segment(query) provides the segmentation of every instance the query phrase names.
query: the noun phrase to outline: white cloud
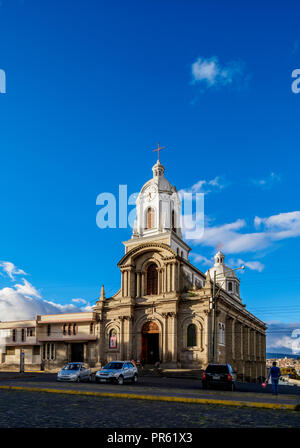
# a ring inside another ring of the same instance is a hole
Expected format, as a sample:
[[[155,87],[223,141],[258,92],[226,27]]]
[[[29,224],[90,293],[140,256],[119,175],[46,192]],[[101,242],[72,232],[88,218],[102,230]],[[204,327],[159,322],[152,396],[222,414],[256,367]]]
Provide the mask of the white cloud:
[[[195,263],[201,263],[205,265],[212,266],[213,264],[213,260],[206,257],[200,254],[192,253],[191,252],[191,257],[192,257]]]
[[[85,299],[79,298],[74,298],[73,297],[72,302],[77,303],[87,304],[87,301]]]
[[[282,353],[300,355],[300,322],[286,324],[278,322],[272,322],[268,324],[267,337],[267,351],[274,353]]]
[[[27,320],[34,319],[37,314],[56,314],[74,312],[90,311],[91,307],[83,298],[80,302],[86,304],[86,306],[81,308],[72,304],[63,305],[43,299],[35,287],[25,279],[22,277],[21,282],[17,283],[12,286],[0,289],[0,311],[1,321]],[[21,269],[17,269],[11,262],[2,262],[0,266],[5,273],[14,281],[14,275],[26,274]]]
[[[293,211],[295,212],[282,213],[265,218],[255,217],[254,222],[254,226],[257,230],[262,228],[262,231],[242,233],[242,229],[246,228],[246,221],[243,219],[239,219],[231,223],[212,227],[206,226],[203,235],[199,232],[199,239],[196,234],[191,240],[196,244],[200,244],[204,246],[210,246],[215,248],[221,243],[225,253],[253,252],[262,250],[270,246],[276,242],[285,239],[300,236],[300,211]]]
[[[17,293],[18,293],[25,296],[26,297],[32,297],[41,298],[41,296],[39,292],[35,289],[33,285],[29,283],[26,279],[22,278],[23,284],[15,284],[14,287]]]
[[[232,61],[222,66],[219,62],[218,57],[204,58],[200,57],[192,64],[191,68],[192,80],[193,84],[200,83],[206,87],[206,88],[229,85],[238,80],[243,76],[244,72],[244,64],[240,61]]]
[[[218,176],[213,179],[209,181],[205,180],[200,180],[188,188],[179,190],[179,194],[180,194],[182,198],[184,194],[189,193],[195,194],[198,193],[210,193],[210,192],[223,189],[226,185],[224,180],[219,176]]]
[[[238,259],[229,259],[228,261],[228,265],[233,267],[234,266],[243,266],[243,265],[251,270],[262,272],[265,267],[265,265],[259,261],[246,261],[240,258]]]
[[[22,269],[18,269],[12,262],[5,261],[1,261],[0,263],[0,267],[2,267],[3,271],[9,276],[11,280],[15,280],[15,275],[27,275]]]
[[[263,188],[264,189],[269,189],[273,187],[273,186],[281,181],[281,176],[273,172],[271,172],[270,175],[264,178],[260,179],[252,179],[252,182],[253,184]]]

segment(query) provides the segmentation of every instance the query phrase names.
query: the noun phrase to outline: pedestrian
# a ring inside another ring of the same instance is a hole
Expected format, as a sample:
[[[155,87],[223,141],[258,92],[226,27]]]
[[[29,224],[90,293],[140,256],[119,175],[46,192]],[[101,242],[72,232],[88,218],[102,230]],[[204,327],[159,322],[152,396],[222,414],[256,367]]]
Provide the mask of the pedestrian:
[[[281,375],[281,371],[280,370],[278,366],[277,368],[277,364],[274,360],[273,365],[270,369],[268,375],[268,382],[270,377],[271,377],[272,384],[273,394],[278,395],[278,385],[279,379]]]

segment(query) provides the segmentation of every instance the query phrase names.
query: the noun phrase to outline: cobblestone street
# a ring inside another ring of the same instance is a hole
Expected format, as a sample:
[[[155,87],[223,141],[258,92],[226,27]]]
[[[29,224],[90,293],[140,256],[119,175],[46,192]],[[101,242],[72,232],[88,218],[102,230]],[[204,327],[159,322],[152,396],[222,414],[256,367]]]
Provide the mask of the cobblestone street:
[[[0,390],[0,428],[25,428],[29,427],[38,428],[108,428],[112,427],[129,428],[153,427],[168,428],[209,428],[213,427],[224,428],[234,427],[243,428],[263,427],[292,428],[300,428],[300,413],[292,411],[243,408],[239,408],[224,406],[158,402],[112,398],[104,398],[70,395]]]

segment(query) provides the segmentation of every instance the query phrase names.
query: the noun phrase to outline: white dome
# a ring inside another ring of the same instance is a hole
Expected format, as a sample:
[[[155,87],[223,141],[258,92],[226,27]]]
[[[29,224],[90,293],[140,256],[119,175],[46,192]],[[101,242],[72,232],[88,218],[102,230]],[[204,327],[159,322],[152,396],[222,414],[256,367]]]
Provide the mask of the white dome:
[[[213,267],[209,269],[206,273],[209,271],[211,280],[213,281],[216,272],[216,283],[221,287],[231,294],[238,298],[239,298],[239,284],[240,282],[235,272],[229,267],[225,265],[225,255],[219,250],[215,257],[215,263]]]

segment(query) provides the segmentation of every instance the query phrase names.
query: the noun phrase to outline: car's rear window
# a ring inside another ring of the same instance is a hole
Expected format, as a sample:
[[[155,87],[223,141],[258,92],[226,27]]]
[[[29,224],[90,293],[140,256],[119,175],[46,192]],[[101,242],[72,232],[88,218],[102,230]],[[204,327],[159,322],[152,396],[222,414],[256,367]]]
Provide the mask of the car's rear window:
[[[209,365],[206,370],[207,373],[228,373],[228,366],[226,365]]]
[[[118,370],[123,368],[123,363],[113,362],[111,362],[105,366],[104,369],[109,369]]]

